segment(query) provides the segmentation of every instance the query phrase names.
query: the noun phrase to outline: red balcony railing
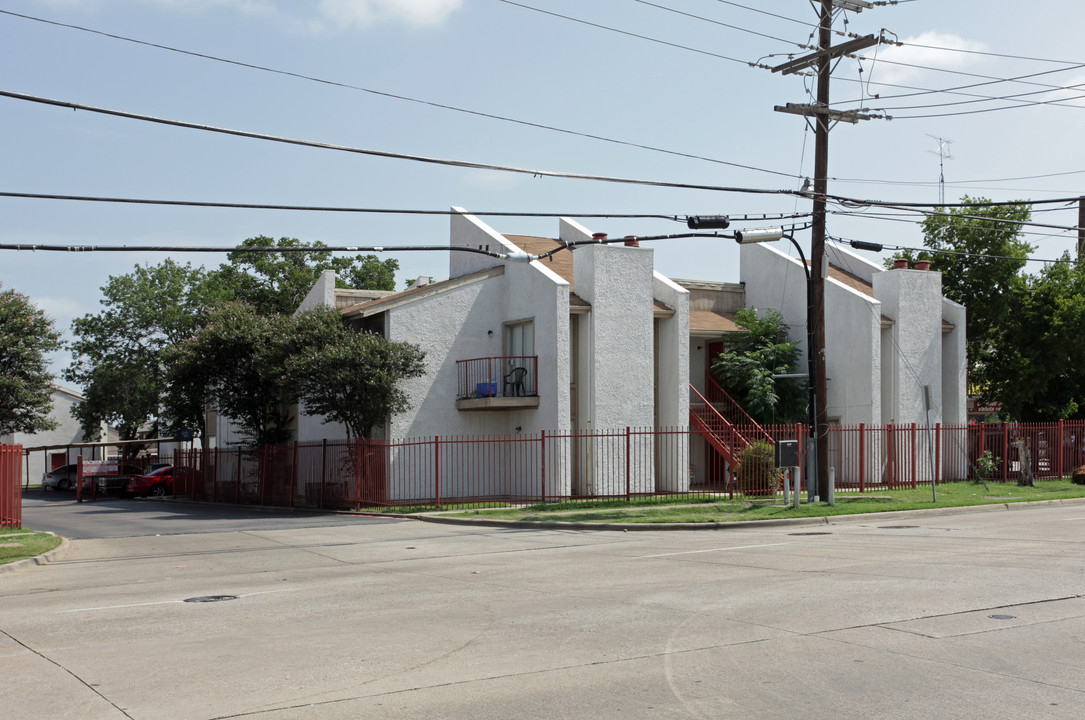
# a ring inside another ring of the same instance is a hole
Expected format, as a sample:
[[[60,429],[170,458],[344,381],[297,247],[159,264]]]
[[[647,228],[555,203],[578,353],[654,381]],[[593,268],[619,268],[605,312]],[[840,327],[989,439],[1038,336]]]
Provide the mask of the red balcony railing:
[[[468,399],[492,397],[526,397],[538,395],[538,369],[537,356],[503,356],[470,359],[457,361],[457,374],[458,380],[457,399]]]

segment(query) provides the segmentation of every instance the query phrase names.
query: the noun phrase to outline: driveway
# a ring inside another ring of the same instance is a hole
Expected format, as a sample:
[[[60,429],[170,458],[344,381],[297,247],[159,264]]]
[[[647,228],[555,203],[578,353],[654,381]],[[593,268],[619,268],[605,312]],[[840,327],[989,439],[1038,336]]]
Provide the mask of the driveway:
[[[52,532],[72,539],[96,539],[164,535],[208,533],[268,529],[305,528],[395,522],[388,519],[345,514],[253,508],[242,506],[201,504],[154,499],[103,499],[78,503],[73,492],[45,492],[34,490],[23,493],[23,526],[29,529]]]
[[[342,519],[339,526],[77,540],[61,561],[0,576],[0,704],[7,717],[158,720],[410,718],[730,718],[1079,718],[1085,697],[1085,507],[1066,505],[910,518],[849,518],[822,527],[769,527],[704,531],[572,531],[466,527],[406,521],[375,523]]]

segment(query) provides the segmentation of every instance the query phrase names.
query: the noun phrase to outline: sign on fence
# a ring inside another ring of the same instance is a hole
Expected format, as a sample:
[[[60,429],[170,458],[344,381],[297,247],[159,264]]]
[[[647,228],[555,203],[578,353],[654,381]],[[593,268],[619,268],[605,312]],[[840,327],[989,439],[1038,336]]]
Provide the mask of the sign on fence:
[[[114,460],[94,461],[96,460],[83,460],[83,472],[85,476],[117,475],[119,471],[119,465],[118,461]]]

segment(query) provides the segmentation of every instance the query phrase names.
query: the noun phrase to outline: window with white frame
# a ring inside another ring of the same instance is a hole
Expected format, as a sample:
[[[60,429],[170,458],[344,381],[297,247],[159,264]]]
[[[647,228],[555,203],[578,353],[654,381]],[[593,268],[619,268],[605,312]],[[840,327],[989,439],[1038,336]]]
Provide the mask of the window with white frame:
[[[504,354],[511,357],[530,356],[535,356],[534,325],[533,319],[529,319],[505,324],[504,335]]]

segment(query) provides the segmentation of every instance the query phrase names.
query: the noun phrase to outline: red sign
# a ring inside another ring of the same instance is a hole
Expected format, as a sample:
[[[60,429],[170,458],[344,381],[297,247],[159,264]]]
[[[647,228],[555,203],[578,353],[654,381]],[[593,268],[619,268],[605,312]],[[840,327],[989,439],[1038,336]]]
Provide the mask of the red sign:
[[[1003,405],[1002,403],[997,401],[985,404],[981,404],[978,400],[973,400],[973,407],[972,412],[985,414],[1001,412]]]
[[[83,469],[84,475],[117,475],[119,467],[117,460],[103,461],[93,461],[83,460]]]

